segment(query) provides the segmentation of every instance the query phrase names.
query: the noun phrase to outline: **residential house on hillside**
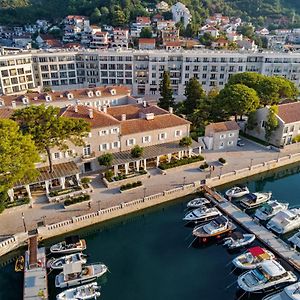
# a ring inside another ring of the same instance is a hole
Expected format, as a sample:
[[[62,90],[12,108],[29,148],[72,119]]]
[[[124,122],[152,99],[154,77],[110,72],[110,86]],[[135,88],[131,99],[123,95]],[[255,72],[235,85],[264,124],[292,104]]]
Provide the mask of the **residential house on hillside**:
[[[156,45],[156,40],[153,38],[139,38],[139,49],[142,50],[151,50],[155,49]]]
[[[172,6],[171,9],[173,20],[177,23],[181,21],[183,21],[183,24],[185,28],[186,28],[189,23],[191,22],[192,18],[192,16],[189,10],[185,5],[180,2],[178,2]]]
[[[300,102],[294,102],[290,103],[278,105],[278,113],[275,115],[278,122],[278,126],[276,130],[272,133],[269,140],[270,144],[274,145],[278,147],[283,147],[292,143],[294,138],[299,137],[300,133]],[[257,110],[255,114],[254,128],[251,130],[247,129],[247,133],[266,142],[265,134],[266,134],[265,128],[269,113],[269,107],[264,107]]]
[[[165,12],[170,10],[169,4],[164,1],[162,1],[156,4],[156,8],[158,11]]]
[[[151,21],[149,17],[138,16],[140,17],[136,17],[136,22],[133,23],[132,22],[130,31],[131,37],[139,37],[142,29],[146,27],[151,27]]]
[[[113,39],[111,43],[111,47],[114,48],[119,48],[126,49],[128,48],[129,38],[129,29],[115,28],[113,30]]]

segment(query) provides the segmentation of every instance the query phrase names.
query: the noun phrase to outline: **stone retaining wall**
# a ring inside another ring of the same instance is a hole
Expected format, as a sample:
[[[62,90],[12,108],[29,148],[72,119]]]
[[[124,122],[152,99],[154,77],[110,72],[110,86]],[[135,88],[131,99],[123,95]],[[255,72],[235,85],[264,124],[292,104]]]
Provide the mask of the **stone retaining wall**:
[[[18,248],[23,245],[24,245],[28,238],[28,233],[26,232],[22,232],[24,233],[18,233],[9,238],[4,240],[0,242],[0,256],[2,256]]]

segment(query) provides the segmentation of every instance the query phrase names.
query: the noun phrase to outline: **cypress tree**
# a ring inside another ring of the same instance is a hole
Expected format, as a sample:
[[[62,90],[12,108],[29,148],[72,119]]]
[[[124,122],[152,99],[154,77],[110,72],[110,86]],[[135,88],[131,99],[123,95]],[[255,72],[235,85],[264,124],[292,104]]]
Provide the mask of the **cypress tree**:
[[[170,75],[169,72],[165,71],[164,70],[163,77],[163,78],[160,84],[159,90],[160,92],[161,98],[159,98],[158,106],[159,106],[164,109],[169,109],[169,107],[173,107],[175,103],[174,100],[173,95],[173,91],[171,87]]]

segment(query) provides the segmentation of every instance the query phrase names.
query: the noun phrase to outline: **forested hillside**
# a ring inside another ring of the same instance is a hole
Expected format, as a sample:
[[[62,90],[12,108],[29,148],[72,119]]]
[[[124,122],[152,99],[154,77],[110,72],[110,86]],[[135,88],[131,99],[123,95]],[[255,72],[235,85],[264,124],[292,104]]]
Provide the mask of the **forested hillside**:
[[[0,24],[24,24],[32,22],[37,19],[44,18],[53,21],[61,18],[68,14],[80,14],[89,16],[94,23],[109,23],[113,25],[125,25],[134,19],[138,15],[147,15],[145,7],[154,7],[158,0],[0,0]],[[262,26],[264,25],[274,27],[278,26],[282,27],[294,24],[300,26],[300,0],[180,0],[189,7],[193,15],[193,22],[200,23],[211,13],[218,12],[231,16],[240,16],[246,21],[250,21],[257,25]],[[166,0],[169,4],[173,4],[177,0]]]

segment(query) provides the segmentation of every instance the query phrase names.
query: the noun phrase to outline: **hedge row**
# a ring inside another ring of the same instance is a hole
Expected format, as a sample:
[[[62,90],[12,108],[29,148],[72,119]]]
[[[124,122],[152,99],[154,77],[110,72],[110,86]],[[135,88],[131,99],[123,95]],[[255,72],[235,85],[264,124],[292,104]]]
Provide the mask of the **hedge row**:
[[[120,189],[122,191],[134,188],[140,186],[142,186],[142,182],[140,181],[136,181],[138,182],[128,183],[126,184],[121,186]]]
[[[163,170],[164,170],[180,166],[204,160],[204,157],[200,155],[196,156],[195,156],[187,158],[183,158],[179,160],[175,160],[170,162],[171,163],[164,163],[160,164],[159,168]]]
[[[86,195],[83,195],[76,197],[68,199],[67,198],[64,202],[64,206],[70,206],[70,205],[86,201],[90,200],[90,195],[84,194]]]

